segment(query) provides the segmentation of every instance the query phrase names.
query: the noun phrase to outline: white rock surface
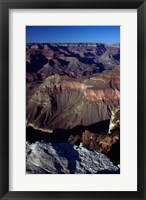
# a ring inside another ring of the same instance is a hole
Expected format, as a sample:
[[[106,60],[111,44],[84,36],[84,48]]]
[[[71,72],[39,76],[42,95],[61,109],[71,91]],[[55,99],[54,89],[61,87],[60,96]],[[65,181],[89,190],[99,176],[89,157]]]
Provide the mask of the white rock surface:
[[[120,171],[118,167],[113,165],[113,163],[104,155],[95,151],[91,151],[83,147],[81,147],[74,145],[66,143],[51,143],[44,141],[32,143],[27,142],[26,145],[26,173],[29,174],[95,174],[100,173],[105,174],[120,173]]]

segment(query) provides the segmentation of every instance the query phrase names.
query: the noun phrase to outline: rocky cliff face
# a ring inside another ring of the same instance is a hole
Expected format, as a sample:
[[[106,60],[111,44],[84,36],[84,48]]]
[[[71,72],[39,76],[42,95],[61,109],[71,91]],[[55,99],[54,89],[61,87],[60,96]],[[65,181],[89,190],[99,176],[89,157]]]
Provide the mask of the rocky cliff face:
[[[88,126],[92,124],[102,121],[109,120],[111,116],[111,111],[115,108],[119,106],[120,98],[120,86],[119,79],[120,73],[119,66],[108,72],[86,79],[87,78],[74,79],[69,77],[56,75],[47,78],[39,85],[35,84],[33,88],[27,86],[27,112],[26,110],[27,118],[27,125],[32,126],[43,129],[50,130],[50,131],[58,128],[65,129],[71,129],[79,125]]]
[[[97,124],[96,127],[97,129],[93,132],[89,131],[89,129],[82,132],[82,134],[76,134],[70,135],[69,139],[67,140],[72,144],[76,144],[80,143],[80,146],[85,147],[88,149],[92,150],[96,150],[97,152],[102,153],[108,156],[112,161],[116,165],[120,163],[120,110],[121,109],[117,108],[112,111],[111,119],[109,125],[108,124],[104,124],[105,126],[109,126],[109,130],[107,132],[106,130],[101,133],[99,132]]]
[[[36,142],[31,144],[27,142],[26,147],[26,172],[29,174],[83,174],[91,174],[112,173],[110,174],[119,173],[119,170],[120,171],[118,167],[113,165],[113,163],[104,155],[95,151],[90,151],[85,148],[70,144],[62,143],[57,143],[55,144],[51,143],[46,142],[48,141],[43,141],[41,142]]]
[[[87,127],[86,126],[82,126],[82,127],[78,126],[72,129],[67,130],[63,129],[59,129],[55,130],[54,129],[52,133],[48,133],[41,130],[35,129],[31,127],[27,127],[27,140],[32,142],[39,141],[41,142],[42,140],[49,141],[53,144],[60,143],[69,143],[73,145],[77,145],[81,147],[84,147],[89,150],[94,150],[100,153],[102,153],[108,156],[115,165],[121,164],[120,163],[120,126],[119,128],[120,120],[120,111],[119,109],[115,109],[112,113],[111,119],[110,122],[101,122],[97,123],[93,126],[91,125]],[[102,130],[102,132],[99,131]]]

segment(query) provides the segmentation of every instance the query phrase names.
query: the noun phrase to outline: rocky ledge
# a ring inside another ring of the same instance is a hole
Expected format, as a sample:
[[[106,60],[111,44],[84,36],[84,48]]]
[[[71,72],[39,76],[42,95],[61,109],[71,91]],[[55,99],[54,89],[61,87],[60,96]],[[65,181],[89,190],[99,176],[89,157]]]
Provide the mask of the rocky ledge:
[[[92,150],[93,151],[86,149],[87,148],[77,146],[72,144],[62,143],[50,143],[46,141],[41,141],[39,142],[31,143],[27,142],[26,145],[26,173],[29,174],[118,174],[120,173],[120,169],[111,162],[110,159],[103,154],[96,152],[98,151]]]

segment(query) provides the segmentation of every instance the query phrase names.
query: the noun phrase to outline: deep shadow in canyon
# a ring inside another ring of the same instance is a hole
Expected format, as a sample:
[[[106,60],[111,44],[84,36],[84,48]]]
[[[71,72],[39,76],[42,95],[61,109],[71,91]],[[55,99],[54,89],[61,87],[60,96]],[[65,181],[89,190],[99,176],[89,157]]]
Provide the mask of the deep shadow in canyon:
[[[69,130],[63,129],[55,129],[54,128],[53,133],[49,133],[41,131],[42,130],[37,130],[31,127],[26,127],[26,140],[29,141],[33,142],[43,140],[47,140],[54,143],[63,142],[68,142],[68,140],[71,135],[75,136],[77,135],[82,136],[82,133],[86,130],[88,130],[92,132],[96,132],[102,134],[104,134],[108,132],[109,124],[110,120],[106,120],[104,121],[98,122],[94,124],[87,126],[79,125]],[[78,146],[78,143],[77,144]]]
[[[69,140],[70,136],[77,137],[77,141],[73,144],[79,145],[82,141],[82,135],[85,130],[87,130],[91,132],[96,133],[100,135],[106,135],[108,131],[109,127],[109,124],[110,120],[106,120],[87,126],[85,126],[79,125],[69,130],[63,129],[57,129],[53,130],[53,133],[44,132],[40,130],[35,129],[32,127],[26,127],[26,140],[32,143],[38,141],[46,140],[52,143],[69,143]],[[120,163],[120,139],[119,141],[112,145],[111,150],[106,154],[115,165],[116,165]]]

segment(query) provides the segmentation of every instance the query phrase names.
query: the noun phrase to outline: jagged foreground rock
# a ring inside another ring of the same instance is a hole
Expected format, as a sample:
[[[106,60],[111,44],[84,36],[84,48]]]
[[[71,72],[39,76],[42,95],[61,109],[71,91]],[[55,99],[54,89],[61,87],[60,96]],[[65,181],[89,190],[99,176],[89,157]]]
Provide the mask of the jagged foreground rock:
[[[91,151],[83,147],[80,147],[75,145],[64,143],[55,143],[57,144],[46,142],[48,141],[42,141],[40,142],[31,143],[27,142],[26,145],[26,173],[31,174],[93,174],[104,173],[102,174],[109,173],[119,173],[119,170],[120,171],[118,167],[113,165],[113,163],[104,155],[95,151]]]

